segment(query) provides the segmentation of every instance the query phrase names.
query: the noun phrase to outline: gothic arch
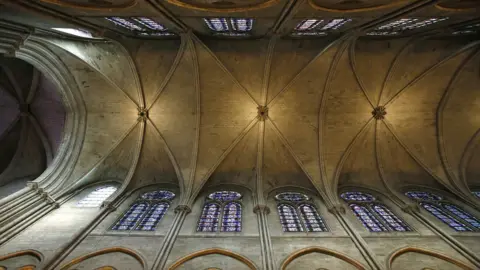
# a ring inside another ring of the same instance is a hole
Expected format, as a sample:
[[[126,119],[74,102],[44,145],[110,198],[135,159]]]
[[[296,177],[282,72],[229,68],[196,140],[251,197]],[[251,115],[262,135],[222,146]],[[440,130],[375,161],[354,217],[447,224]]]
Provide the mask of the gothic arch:
[[[412,252],[434,257],[445,261],[453,264],[465,270],[473,270],[473,268],[458,260],[443,254],[437,252],[422,248],[416,247],[405,247],[397,250],[390,254],[390,255],[387,260],[387,269],[391,270],[392,268],[393,262],[399,257],[404,254]]]
[[[232,252],[231,251],[219,248],[210,248],[212,249],[207,249],[198,251],[190,254],[181,258],[172,264],[168,269],[170,270],[174,270],[179,268],[182,264],[195,258],[204,256],[214,254],[222,255],[230,257],[239,261],[245,265],[250,269],[253,270],[257,270],[257,268],[253,262],[249,259],[246,257],[236,253]]]
[[[4,267],[3,262],[7,260],[24,256],[29,256],[35,258],[38,262],[37,261],[37,266],[42,262],[44,258],[43,254],[36,250],[21,250],[4,255],[0,256],[0,269],[8,269],[6,268],[1,268]],[[18,268],[19,269],[25,269],[22,267],[26,267],[31,266],[35,267],[35,265],[31,263],[28,263],[28,264]],[[36,268],[32,268],[30,269],[34,269]]]
[[[122,253],[130,256],[134,258],[137,262],[141,264],[143,270],[144,270],[148,269],[146,261],[141,255],[134,251],[130,249],[122,247],[113,247],[109,248],[103,249],[77,257],[73,259],[69,262],[61,267],[60,270],[66,270],[71,269],[71,267],[89,259],[100,255],[103,255],[111,253]]]
[[[361,263],[356,260],[349,257],[348,256],[333,250],[321,247],[309,247],[297,251],[288,256],[284,261],[279,269],[283,270],[287,269],[287,266],[296,259],[304,255],[306,255],[312,253],[320,253],[335,257],[348,263],[354,267],[360,270],[364,270],[367,269]]]

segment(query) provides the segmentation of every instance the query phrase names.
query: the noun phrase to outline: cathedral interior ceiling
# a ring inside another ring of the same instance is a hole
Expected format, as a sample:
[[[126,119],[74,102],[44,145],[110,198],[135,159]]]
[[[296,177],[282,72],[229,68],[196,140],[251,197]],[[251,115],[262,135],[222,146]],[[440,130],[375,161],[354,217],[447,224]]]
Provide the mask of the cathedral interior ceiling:
[[[338,189],[347,186],[362,186],[384,191],[398,191],[407,185],[420,185],[449,190],[459,195],[470,196],[469,186],[479,184],[480,115],[479,46],[467,38],[427,38],[416,36],[410,38],[376,39],[345,36],[341,38],[287,39],[269,35],[272,25],[280,35],[301,19],[318,16],[338,17],[338,10],[352,11],[353,26],[368,24],[372,16],[384,16],[396,8],[419,5],[422,1],[361,1],[297,1],[275,0],[230,1],[170,0],[160,4],[156,1],[99,1],[94,7],[91,1],[69,0],[56,1],[48,0],[20,1],[27,8],[42,7],[102,28],[100,16],[150,16],[164,20],[165,25],[181,33],[178,39],[150,40],[124,37],[116,40],[86,41],[62,38],[45,39],[48,48],[61,59],[77,82],[87,110],[86,129],[81,150],[71,175],[63,186],[69,189],[104,180],[116,179],[130,188],[162,183],[179,185],[185,204],[191,202],[205,186],[228,184],[242,185],[265,195],[277,187],[293,186],[318,191],[329,203],[336,204]],[[258,25],[253,35],[268,37],[254,40],[208,38],[200,22],[204,16],[252,16]],[[430,5],[413,13],[419,16],[451,16],[452,23],[472,18],[471,6],[458,5],[467,12],[449,11]],[[8,114],[2,114],[0,132],[8,128]],[[438,5],[455,6],[454,1],[440,1]],[[6,109],[13,100],[5,97],[2,104]],[[291,7],[295,12],[284,12]]]

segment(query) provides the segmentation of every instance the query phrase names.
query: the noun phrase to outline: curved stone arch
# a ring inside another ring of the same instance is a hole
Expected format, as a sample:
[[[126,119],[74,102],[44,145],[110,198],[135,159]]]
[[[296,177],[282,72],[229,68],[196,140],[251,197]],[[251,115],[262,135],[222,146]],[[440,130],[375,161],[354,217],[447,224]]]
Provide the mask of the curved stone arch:
[[[128,9],[133,7],[138,4],[138,0],[130,0],[125,2],[125,3],[113,5],[111,6],[101,6],[93,4],[78,4],[70,3],[60,0],[39,0],[42,2],[68,8],[78,9],[82,9],[96,11],[116,11]]]
[[[63,137],[56,156],[52,162],[42,174],[35,181],[34,189],[39,186],[50,192],[59,190],[59,182],[55,180],[63,179],[69,175],[72,171],[74,166],[69,166],[76,162],[81,148],[86,127],[86,108],[76,82],[72,75],[57,55],[48,49],[43,39],[31,34],[26,36],[21,33],[17,34],[23,39],[23,45],[16,49],[12,54],[12,56],[23,60],[32,65],[49,78],[59,91],[61,97],[66,111],[65,124],[63,132]],[[4,44],[0,42],[0,45]]]
[[[392,269],[393,262],[399,257],[404,254],[409,252],[422,254],[425,255],[430,256],[446,261],[455,265],[465,270],[475,270],[466,264],[458,260],[438,252],[418,247],[410,246],[407,247],[404,247],[396,250],[391,253],[387,258],[388,258],[386,262],[387,264],[387,269],[390,270]]]
[[[367,268],[361,264],[361,263],[356,260],[351,258],[344,254],[333,250],[321,247],[309,247],[297,251],[289,255],[283,262],[280,268],[282,270],[286,270],[288,265],[293,261],[298,258],[304,255],[306,255],[312,253],[319,253],[324,254],[335,257],[348,263],[354,267],[360,270],[366,270]]]
[[[135,251],[127,248],[121,247],[110,247],[112,248],[107,248],[103,249],[90,253],[77,257],[73,259],[69,262],[61,267],[60,270],[67,270],[71,268],[71,267],[89,259],[101,255],[102,255],[119,252],[117,253],[123,253],[132,257],[136,260],[141,264],[143,270],[147,270],[148,268],[145,258],[142,255]]]
[[[26,250],[22,250],[3,255],[0,256],[0,270],[7,269],[2,263],[2,262],[7,260],[10,259],[25,256],[29,256],[33,257],[39,261],[35,264],[30,264],[24,265],[18,268],[19,269],[35,269],[35,267],[40,265],[43,261],[44,257],[42,253],[36,250],[30,249]],[[33,267],[31,268],[25,268],[27,267]]]
[[[212,249],[207,249],[194,252],[181,258],[172,264],[168,269],[169,270],[173,270],[177,269],[183,264],[186,262],[196,258],[208,255],[215,254],[226,256],[230,257],[242,263],[252,270],[256,270],[258,269],[252,261],[246,257],[237,253],[225,249],[217,248],[210,248]]]

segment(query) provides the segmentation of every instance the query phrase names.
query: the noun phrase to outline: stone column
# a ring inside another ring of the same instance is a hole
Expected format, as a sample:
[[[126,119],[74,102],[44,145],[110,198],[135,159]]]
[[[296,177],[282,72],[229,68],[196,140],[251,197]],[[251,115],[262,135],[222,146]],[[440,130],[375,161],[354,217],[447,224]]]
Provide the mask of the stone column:
[[[269,230],[268,221],[268,214],[270,213],[270,209],[265,205],[255,205],[253,212],[257,215],[257,219],[260,237],[262,257],[262,263],[263,269],[267,270],[271,270],[275,269],[275,264],[273,256],[271,239]]]
[[[358,232],[353,228],[348,220],[345,215],[345,209],[342,205],[338,204],[334,205],[328,209],[339,221],[342,226],[354,243],[355,245],[362,255],[371,269],[378,270],[384,269],[381,263],[380,264],[374,253],[368,246],[368,245]]]
[[[186,205],[179,205],[174,209],[175,215],[172,225],[166,235],[158,253],[156,255],[155,260],[151,268],[153,270],[157,269],[160,270],[166,269],[165,266],[166,262],[175,242],[179,232],[187,215],[191,212],[191,208]]]

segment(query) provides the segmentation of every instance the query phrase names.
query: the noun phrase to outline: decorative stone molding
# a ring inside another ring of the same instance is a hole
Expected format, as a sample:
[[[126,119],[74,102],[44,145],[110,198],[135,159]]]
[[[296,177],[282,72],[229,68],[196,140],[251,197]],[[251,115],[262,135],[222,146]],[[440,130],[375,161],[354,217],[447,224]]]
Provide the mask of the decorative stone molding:
[[[148,118],[148,110],[145,108],[142,107],[138,108],[138,121],[142,121],[145,122]]]
[[[266,106],[258,106],[257,109],[257,118],[262,121],[264,121],[268,116],[268,107]]]
[[[256,205],[253,210],[254,213],[256,214],[260,212],[260,213],[264,212],[262,213],[269,214],[270,212],[270,208],[268,206],[264,205]]]
[[[101,208],[106,208],[108,211],[113,212],[117,210],[117,208],[112,201],[104,201],[101,206]]]
[[[374,109],[372,112],[373,117],[378,120],[384,119],[385,115],[387,114],[386,109],[384,106],[379,106],[375,108]]]
[[[417,203],[411,203],[409,204],[408,204],[401,206],[401,209],[405,212],[410,214],[416,212],[417,214],[420,210],[419,207]]]
[[[338,214],[345,214],[346,211],[344,206],[339,204],[335,205],[334,205],[329,208],[328,209],[329,212],[333,214],[337,213]]]
[[[29,181],[28,180],[27,185],[30,189],[34,191],[38,189],[39,187],[37,182]]]
[[[175,208],[174,212],[177,213],[182,212],[186,212],[186,214],[192,213],[191,212],[191,208],[189,206],[185,205],[179,205]]]

